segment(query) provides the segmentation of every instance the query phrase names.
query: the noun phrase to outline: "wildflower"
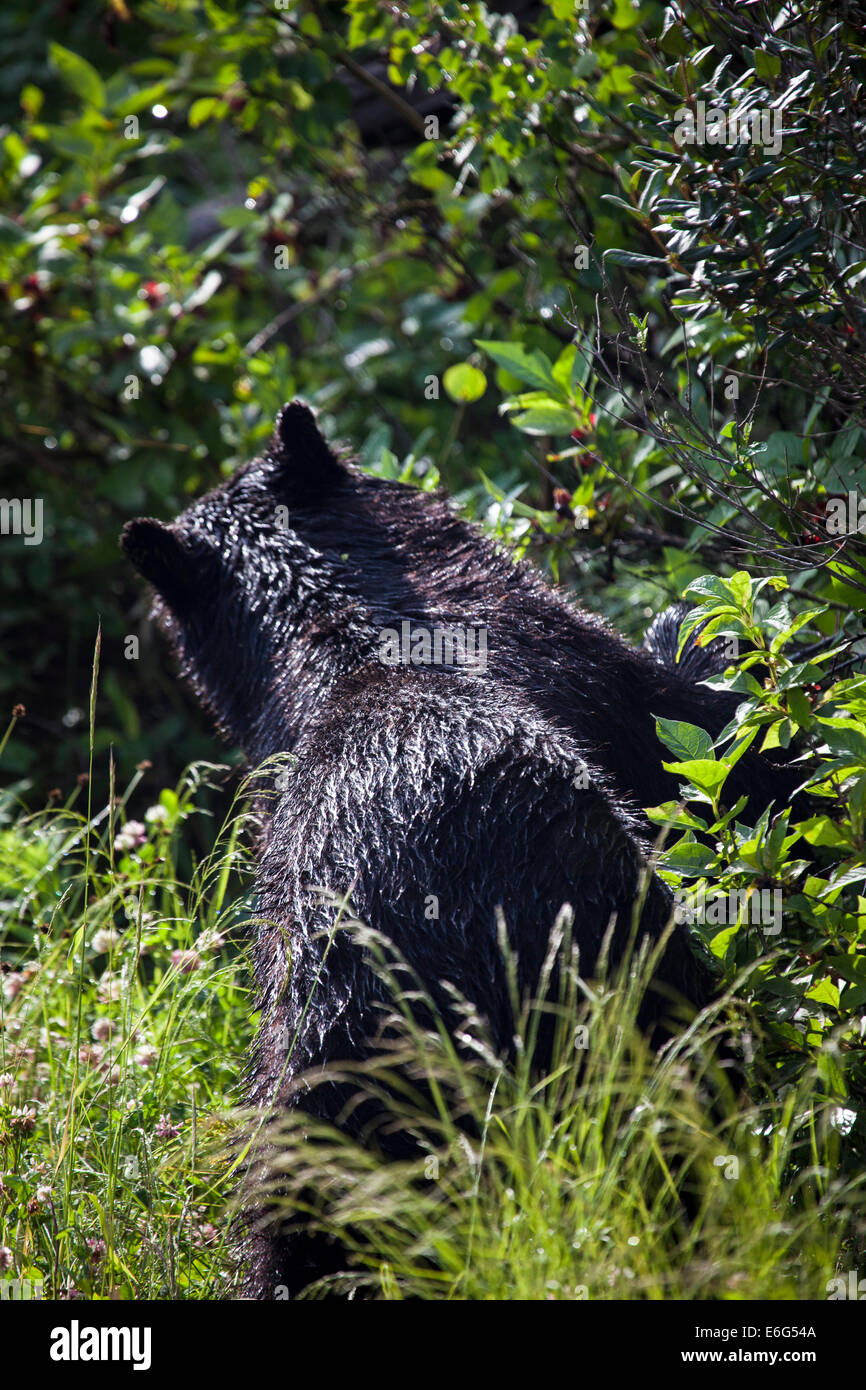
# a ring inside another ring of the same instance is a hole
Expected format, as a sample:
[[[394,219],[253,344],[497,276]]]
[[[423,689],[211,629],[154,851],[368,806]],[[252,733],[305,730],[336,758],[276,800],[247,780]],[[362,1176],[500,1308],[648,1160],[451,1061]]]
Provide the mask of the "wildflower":
[[[163,1114],[154,1130],[155,1137],[162,1139],[172,1139],[178,1137],[180,1130],[171,1124],[170,1116]]]
[[[35,1128],[36,1112],[33,1106],[12,1107],[9,1119],[10,1128],[21,1133],[29,1133]]]
[[[139,847],[146,842],[147,834],[145,825],[138,821],[128,821],[121,828],[114,840],[114,850],[119,853],[127,852]]]
[[[120,938],[118,933],[112,929],[103,928],[96,931],[93,937],[92,942],[93,949],[99,954],[108,954],[118,942]]]
[[[36,1191],[36,1199],[40,1204],[51,1203],[53,1196],[53,1190],[50,1186],[44,1185],[38,1185]]]
[[[14,1085],[15,1079],[13,1073],[9,1072],[0,1074],[0,1089],[6,1089],[10,1088]]]
[[[166,807],[160,804],[156,804],[148,808],[145,814],[145,820],[148,824],[152,825],[164,823],[169,819],[169,813]]]
[[[91,1036],[98,1042],[104,1042],[109,1039],[113,1030],[113,1026],[109,1019],[103,1018],[99,1018],[94,1023],[91,1030]]]
[[[192,949],[188,950],[178,950],[171,952],[171,963],[178,968],[180,973],[191,973],[199,968],[202,963],[201,957],[198,952]]]
[[[95,1238],[91,1237],[86,1240],[90,1261],[95,1264],[101,1261],[105,1256],[107,1252],[106,1242],[101,1238]]]
[[[158,1049],[151,1044],[144,1044],[134,1056],[134,1060],[137,1065],[143,1067],[151,1067],[155,1065],[159,1056]]]
[[[13,1253],[9,1247],[4,1246],[0,1246],[0,1272],[6,1272],[12,1267],[13,1259]]]

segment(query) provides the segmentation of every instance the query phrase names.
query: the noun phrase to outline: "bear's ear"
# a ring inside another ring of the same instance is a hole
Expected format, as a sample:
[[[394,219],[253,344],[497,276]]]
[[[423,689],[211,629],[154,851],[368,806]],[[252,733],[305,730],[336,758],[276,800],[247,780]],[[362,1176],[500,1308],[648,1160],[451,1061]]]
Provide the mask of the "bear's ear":
[[[180,606],[192,587],[193,571],[192,559],[182,539],[170,526],[152,518],[139,518],[126,523],[120,537],[121,548],[137,570],[171,606]]]
[[[270,447],[269,454],[276,466],[276,476],[286,491],[299,500],[311,500],[326,493],[344,477],[344,471],[319,430],[312,410],[299,399],[283,405],[277,416],[275,430]]]

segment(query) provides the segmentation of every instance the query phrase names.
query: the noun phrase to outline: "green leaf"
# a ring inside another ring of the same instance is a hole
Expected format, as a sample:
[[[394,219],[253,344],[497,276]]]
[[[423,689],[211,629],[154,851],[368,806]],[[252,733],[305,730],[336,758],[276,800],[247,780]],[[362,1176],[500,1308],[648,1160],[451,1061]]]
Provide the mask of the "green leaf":
[[[610,203],[626,212],[633,218],[642,222],[646,222],[647,218],[646,214],[641,208],[633,206],[624,199],[616,195],[606,193],[601,195],[601,200]]]
[[[642,269],[668,265],[667,257],[653,257],[624,250],[615,247],[603,253],[603,259],[626,267]]]
[[[824,736],[832,754],[838,757],[850,758],[852,763],[858,765],[866,765],[866,734],[854,727],[844,729],[824,729]]]
[[[712,738],[708,733],[694,725],[683,721],[660,718],[656,720],[657,734],[666,747],[677,756],[683,758],[712,759]]]
[[[747,571],[737,571],[729,580],[730,588],[736,600],[741,607],[746,608],[750,606],[752,598],[752,582],[751,577]]]
[[[659,41],[662,51],[672,56],[679,57],[691,52],[693,46],[684,30],[679,11],[673,6],[668,6],[665,10],[663,27]]]
[[[710,951],[717,959],[724,960],[731,943],[740,931],[740,923],[725,928],[714,937],[710,943]]]
[[[472,404],[484,395],[487,385],[487,378],[481,370],[468,363],[454,364],[446,370],[443,377],[443,384],[446,391],[453,401],[462,404]]]
[[[837,1008],[839,1004],[839,990],[829,977],[825,977],[806,992],[805,998]]]
[[[570,390],[575,361],[577,354],[577,347],[575,343],[568,344],[552,366],[553,377],[566,392]]]
[[[834,823],[829,816],[816,816],[798,824],[798,830],[808,843],[816,846],[841,847],[846,843],[846,838]]]
[[[691,782],[710,797],[717,796],[727,777],[730,769],[722,762],[702,758],[662,764],[666,770]]]
[[[797,615],[773,640],[770,650],[775,654],[803,627],[814,620],[819,614],[829,611],[827,605],[823,605]]]
[[[826,966],[846,980],[852,983],[859,984],[866,984],[866,956],[861,952],[858,956],[836,955],[825,959]]]
[[[685,837],[662,854],[661,861],[664,868],[686,877],[702,877],[714,870],[715,860],[712,852],[704,845],[689,837]]]
[[[600,99],[613,95],[628,96],[634,94],[635,88],[632,78],[636,75],[634,69],[627,65],[621,64],[614,64],[604,75],[599,85],[599,94]]]
[[[767,255],[767,265],[776,266],[807,249],[820,239],[823,232],[817,228],[807,228],[777,249]]]
[[[163,81],[124,96],[114,104],[119,113],[123,116],[137,113],[159,102],[166,94],[168,90],[168,83]]]
[[[97,71],[84,58],[59,44],[51,42],[49,46],[49,54],[51,63],[64,83],[88,104],[102,110],[105,102],[105,92],[104,85]]]
[[[789,712],[799,727],[808,730],[814,721],[809,703],[802,691],[793,688],[787,695],[787,704]]]
[[[552,404],[544,406],[537,406],[512,417],[513,423],[523,432],[536,435],[549,434],[569,434],[580,425],[580,416],[573,409]]]
[[[719,577],[710,575],[703,575],[690,583],[686,591],[686,596],[694,596],[703,602],[708,598],[718,599],[728,604],[732,604],[734,600],[734,595],[729,585]]]
[[[753,52],[753,56],[756,74],[764,81],[771,81],[780,75],[782,66],[781,60],[777,55],[770,53],[763,49],[755,48]]]
[[[760,748],[761,753],[771,751],[776,748],[788,748],[793,732],[790,719],[785,718],[776,720],[768,726]]]
[[[224,117],[227,111],[227,103],[220,98],[211,96],[197,99],[191,106],[188,115],[188,121],[191,128],[197,128],[215,116]]]
[[[554,397],[562,399],[563,394],[553,374],[551,364],[544,354],[537,350],[529,352],[520,344],[482,340],[476,340],[476,346],[488,353],[498,365],[519,379],[534,387],[549,390]]]
[[[691,812],[688,807],[679,802],[668,801],[655,808],[645,808],[648,819],[654,824],[665,825],[669,823],[678,828],[692,828],[700,832],[705,832],[708,824],[702,819]]]
[[[40,89],[31,84],[27,84],[22,88],[20,100],[22,108],[28,116],[34,119],[38,116],[44,101],[44,94]]]

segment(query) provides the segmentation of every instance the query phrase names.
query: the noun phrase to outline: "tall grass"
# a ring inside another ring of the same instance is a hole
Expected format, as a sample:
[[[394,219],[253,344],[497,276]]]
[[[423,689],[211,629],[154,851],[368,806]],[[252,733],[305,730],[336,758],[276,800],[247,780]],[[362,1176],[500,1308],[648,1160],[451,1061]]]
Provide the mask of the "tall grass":
[[[269,1137],[280,1153],[270,1191],[290,1220],[309,1223],[345,1248],[347,1273],[310,1286],[309,1297],[337,1290],[367,1297],[487,1300],[610,1299],[820,1299],[861,1219],[860,1189],[833,1181],[834,1111],[803,1086],[774,1108],[739,1101],[713,1059],[718,1009],[700,1018],[657,1056],[648,1050],[634,1024],[652,962],[639,959],[599,988],[585,987],[566,931],[554,945],[561,965],[558,1003],[515,1003],[516,1049],[508,1063],[494,1057],[483,1022],[467,1001],[454,1001],[462,1019],[456,1042],[439,1018],[425,1026],[417,1020],[423,990],[388,944],[356,923],[352,927],[371,953],[394,1005],[382,1019],[386,1040],[378,1060],[307,1077],[310,1086],[340,1079],[354,1093],[343,1120],[364,1100],[375,1101],[375,1119],[359,1137],[291,1112],[275,1119]],[[542,1077],[530,1065],[535,1034],[552,1011],[556,1016],[552,1061]],[[392,1134],[412,1135],[417,1153],[404,1161],[382,1161]],[[806,1148],[815,1159],[806,1166],[796,1155]]]
[[[200,763],[188,770],[177,789],[166,789],[140,822],[124,818],[143,774],[137,772],[121,795],[96,812],[68,805],[14,818],[11,797],[0,808],[0,889],[4,970],[0,1024],[0,1273],[42,1285],[43,1297],[146,1298],[230,1296],[235,1278],[227,1240],[231,1172],[224,1150],[242,1062],[253,1024],[240,929],[250,910],[239,890],[249,883],[249,855],[243,831],[248,814],[237,805],[214,837],[214,850],[200,863],[190,861],[184,828],[222,769]]]

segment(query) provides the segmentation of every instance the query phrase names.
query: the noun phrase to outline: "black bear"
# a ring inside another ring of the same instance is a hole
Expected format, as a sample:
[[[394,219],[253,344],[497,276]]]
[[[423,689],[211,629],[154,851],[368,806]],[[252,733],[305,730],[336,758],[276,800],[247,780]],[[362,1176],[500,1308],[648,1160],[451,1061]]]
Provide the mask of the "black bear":
[[[241,745],[252,765],[288,751],[294,759],[281,777],[259,866],[259,926],[254,955],[262,1016],[250,1072],[249,1100],[264,1110],[298,1098],[297,1078],[327,1062],[362,1058],[378,1018],[382,987],[355,938],[339,929],[335,900],[349,893],[354,914],[393,942],[447,1017],[453,986],[485,1016],[497,1046],[507,1050],[514,1030],[496,930],[503,915],[524,992],[534,989],[554,920],[569,903],[583,971],[591,975],[603,937],[612,926],[615,960],[638,917],[638,934],[657,942],[671,921],[670,895],[645,869],[637,823],[620,797],[651,801],[670,791],[654,740],[650,710],[694,716],[701,702],[694,689],[549,592],[525,567],[516,567],[439,502],[364,476],[333,457],[304,405],[284,407],[270,449],[169,524],[145,518],[127,523],[121,540],[125,553],[155,590],[155,611],[194,690],[226,736]],[[681,925],[669,936],[640,1019],[648,1028],[666,1017],[675,998],[700,1006],[710,997],[710,977]],[[248,1294],[264,1299],[301,1283],[298,1249],[253,1209],[247,1238]],[[484,633],[486,649],[446,651],[440,665],[431,654],[445,630]],[[326,1116],[339,1102],[318,1085],[304,1102]],[[422,664],[399,658],[406,633]]]
[[[656,737],[655,717],[687,721],[718,735],[734,715],[739,698],[694,684],[725,665],[715,650],[689,642],[679,664],[675,662],[678,628],[687,606],[675,604],[652,623],[643,651],[629,646],[603,620],[584,611],[548,585],[529,564],[517,562],[472,524],[458,517],[445,497],[370,476],[337,458],[318,433],[313,415],[296,403],[286,408],[275,448],[305,454],[304,473],[295,477],[291,491],[291,529],[315,553],[317,582],[335,586],[364,607],[379,630],[400,633],[408,622],[410,644],[416,628],[486,634],[486,679],[519,691],[544,717],[582,742],[587,760],[605,774],[617,797],[634,812],[677,796],[678,782],[661,764],[672,757]],[[794,768],[748,752],[735,767],[724,788],[728,804],[746,794],[755,817],[771,802],[786,806],[803,777]]]

